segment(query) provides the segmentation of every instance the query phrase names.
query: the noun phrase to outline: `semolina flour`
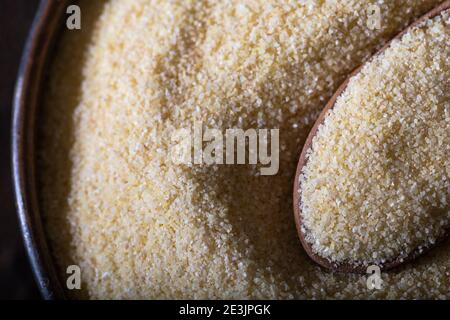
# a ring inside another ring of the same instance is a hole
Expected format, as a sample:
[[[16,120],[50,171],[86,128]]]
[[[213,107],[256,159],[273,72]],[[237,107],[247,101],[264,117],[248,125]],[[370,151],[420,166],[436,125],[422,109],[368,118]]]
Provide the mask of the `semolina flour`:
[[[81,31],[66,31],[62,38],[50,72],[40,124],[39,169],[40,200],[51,247],[63,278],[68,264],[79,264],[82,275],[82,297],[94,299],[207,298],[449,298],[449,242],[397,272],[383,274],[383,289],[368,290],[365,276],[328,273],[313,263],[302,250],[296,233],[292,212],[292,183],[298,156],[308,132],[326,102],[349,73],[409,23],[441,2],[436,0],[383,1],[367,0],[326,1],[270,0],[189,0],[177,1],[155,0],[112,0],[104,2],[81,0],[82,26]],[[260,176],[254,165],[198,165],[194,166],[174,165],[168,158],[171,133],[192,124],[199,120],[206,126],[222,130],[233,127],[280,129],[280,170],[276,176]],[[381,13],[379,28],[368,27],[368,8],[378,5]]]

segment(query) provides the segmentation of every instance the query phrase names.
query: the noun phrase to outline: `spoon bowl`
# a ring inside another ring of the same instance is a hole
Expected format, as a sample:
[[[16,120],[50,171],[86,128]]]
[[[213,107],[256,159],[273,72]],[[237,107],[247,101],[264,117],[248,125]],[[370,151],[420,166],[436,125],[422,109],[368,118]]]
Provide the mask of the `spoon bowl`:
[[[299,160],[296,172],[293,193],[293,202],[295,222],[299,238],[304,249],[310,258],[319,265],[327,269],[338,272],[349,273],[366,273],[366,266],[358,261],[348,261],[336,263],[329,260],[315,253],[310,244],[306,241],[305,228],[303,228],[300,204],[301,198],[301,191],[299,177],[308,160],[307,157],[307,152],[311,149],[313,140],[317,133],[320,125],[323,123],[330,110],[334,108],[337,99],[344,91],[347,87],[350,79],[359,73],[363,66],[361,66],[351,73],[349,77],[343,82],[326,105],[316,121],[309,134],[303,147]],[[388,270],[399,266],[415,259],[419,256],[428,251],[447,238],[449,234],[449,226],[447,226],[442,237],[439,237],[433,245],[417,248],[409,253],[407,257],[397,257],[387,261],[378,267],[382,270]],[[392,41],[397,40],[416,26],[439,15],[444,11],[450,8],[450,0],[448,0],[418,19],[395,37],[378,51],[368,60],[369,62],[389,48]]]

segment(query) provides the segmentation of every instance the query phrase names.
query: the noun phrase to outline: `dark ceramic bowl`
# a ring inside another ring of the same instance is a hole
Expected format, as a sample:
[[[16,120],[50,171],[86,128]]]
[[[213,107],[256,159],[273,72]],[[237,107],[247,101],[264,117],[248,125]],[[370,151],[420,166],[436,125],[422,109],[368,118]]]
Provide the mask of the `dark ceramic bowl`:
[[[39,208],[35,175],[36,165],[35,161],[36,119],[41,100],[42,87],[45,82],[46,72],[56,40],[65,23],[64,17],[69,0],[42,0],[40,4],[30,31],[23,54],[17,80],[13,106],[12,145],[12,161],[14,188],[18,213],[24,241],[35,277],[43,297],[47,299],[61,299],[65,298],[63,283],[57,274],[55,264],[51,255],[43,227],[43,223]]]

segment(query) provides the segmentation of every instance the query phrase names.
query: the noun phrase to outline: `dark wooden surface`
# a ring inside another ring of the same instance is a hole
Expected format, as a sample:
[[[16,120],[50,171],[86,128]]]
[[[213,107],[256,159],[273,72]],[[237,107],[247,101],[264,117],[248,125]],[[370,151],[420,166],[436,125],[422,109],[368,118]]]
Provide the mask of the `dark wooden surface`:
[[[15,80],[22,49],[39,0],[0,0],[0,281],[0,299],[39,299],[40,295],[36,287],[21,238],[15,210],[11,180],[10,155],[10,141],[11,109]]]

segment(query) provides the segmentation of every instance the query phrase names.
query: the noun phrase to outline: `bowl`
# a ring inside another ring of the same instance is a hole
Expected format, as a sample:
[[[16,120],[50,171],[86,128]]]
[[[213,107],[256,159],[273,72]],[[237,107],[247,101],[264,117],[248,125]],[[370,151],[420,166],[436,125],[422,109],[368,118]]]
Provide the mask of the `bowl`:
[[[58,275],[55,262],[50,251],[43,225],[43,221],[39,206],[36,179],[36,132],[38,112],[42,99],[42,91],[47,75],[48,68],[56,42],[65,24],[66,9],[70,1],[62,0],[41,0],[24,48],[17,78],[13,104],[12,133],[12,169],[15,197],[20,225],[25,245],[37,283],[44,299],[65,299],[65,294],[62,280]]]

